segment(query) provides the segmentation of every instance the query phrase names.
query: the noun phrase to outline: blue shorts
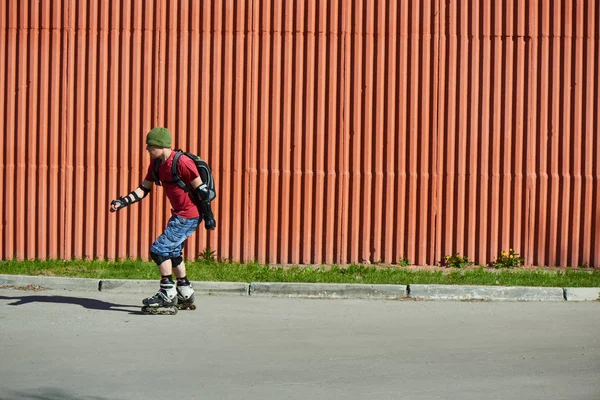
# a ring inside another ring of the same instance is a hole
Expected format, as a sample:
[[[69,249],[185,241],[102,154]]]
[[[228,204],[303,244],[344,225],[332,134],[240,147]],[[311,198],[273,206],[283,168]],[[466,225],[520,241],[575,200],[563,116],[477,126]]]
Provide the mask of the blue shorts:
[[[200,217],[188,219],[174,214],[169,220],[167,226],[164,231],[151,246],[151,252],[164,257],[169,258],[180,257],[186,240],[197,228],[200,222]]]

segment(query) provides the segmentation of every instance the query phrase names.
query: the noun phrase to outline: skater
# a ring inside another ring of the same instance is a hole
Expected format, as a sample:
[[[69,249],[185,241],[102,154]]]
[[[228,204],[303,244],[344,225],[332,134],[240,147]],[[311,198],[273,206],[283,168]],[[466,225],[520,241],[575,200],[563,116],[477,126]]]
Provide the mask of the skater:
[[[188,308],[195,309],[195,298],[193,289],[186,275],[186,270],[182,255],[182,251],[186,240],[197,228],[203,219],[206,230],[215,230],[216,224],[210,205],[210,198],[206,183],[202,179],[194,160],[186,156],[174,157],[177,152],[171,149],[172,138],[168,128],[156,127],[146,135],[146,148],[152,160],[147,173],[140,186],[125,196],[112,201],[110,205],[110,211],[115,212],[142,200],[150,193],[154,184],[162,185],[171,205],[171,216],[164,231],[151,246],[150,253],[152,259],[158,266],[161,275],[160,290],[154,295],[143,300],[143,311],[154,314],[175,314],[178,308]],[[176,169],[173,169],[174,158],[176,162]],[[175,274],[176,282],[172,279]],[[188,187],[187,192],[183,187]],[[178,176],[174,176],[175,170]]]

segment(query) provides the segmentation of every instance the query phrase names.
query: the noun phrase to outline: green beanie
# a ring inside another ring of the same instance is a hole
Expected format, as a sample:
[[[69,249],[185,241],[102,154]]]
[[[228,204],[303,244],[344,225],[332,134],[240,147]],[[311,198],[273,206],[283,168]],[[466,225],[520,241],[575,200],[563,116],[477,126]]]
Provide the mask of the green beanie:
[[[146,144],[152,146],[163,148],[170,148],[172,143],[172,138],[170,133],[167,128],[159,127],[154,127],[147,135],[146,140]]]

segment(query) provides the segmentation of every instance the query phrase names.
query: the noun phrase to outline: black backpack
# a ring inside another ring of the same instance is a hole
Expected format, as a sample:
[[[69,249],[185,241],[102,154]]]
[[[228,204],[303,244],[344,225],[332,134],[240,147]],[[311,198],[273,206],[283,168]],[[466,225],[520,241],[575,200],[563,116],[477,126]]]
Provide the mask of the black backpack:
[[[163,183],[170,184],[176,184],[186,192],[191,193],[192,189],[186,185],[186,184],[179,176],[177,170],[178,161],[181,156],[186,156],[192,159],[194,162],[201,178],[202,182],[205,184],[209,191],[209,201],[212,201],[216,197],[216,193],[214,181],[211,170],[207,163],[199,157],[192,153],[183,151],[176,148],[172,166],[172,171],[173,181],[168,181],[160,182],[158,175],[158,169],[160,164],[160,160],[155,160],[153,166],[152,178],[157,185],[161,187]]]

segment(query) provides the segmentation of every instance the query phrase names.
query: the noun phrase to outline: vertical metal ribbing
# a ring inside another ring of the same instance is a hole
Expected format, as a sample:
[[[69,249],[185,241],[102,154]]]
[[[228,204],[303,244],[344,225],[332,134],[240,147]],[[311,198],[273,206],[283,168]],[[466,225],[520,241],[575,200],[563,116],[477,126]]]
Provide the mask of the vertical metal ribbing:
[[[378,1],[347,0],[324,2],[301,0],[283,3],[270,0],[199,2],[187,0],[173,4],[164,1],[116,0],[101,3],[60,0],[39,3],[11,1],[0,10],[0,123],[7,130],[2,139],[0,258],[147,258],[149,248],[171,214],[160,187],[144,202],[115,215],[108,212],[108,201],[135,188],[145,176],[149,161],[143,145],[146,131],[159,124],[172,130],[175,145],[197,153],[211,164],[220,192],[214,207],[219,226],[216,232],[197,231],[185,250],[189,259],[209,247],[221,258],[266,263],[310,263],[397,262],[402,256],[417,264],[432,264],[455,252],[485,264],[511,248],[524,255],[529,265],[600,265],[598,183],[600,179],[599,100],[598,4],[591,1],[502,2]]]

